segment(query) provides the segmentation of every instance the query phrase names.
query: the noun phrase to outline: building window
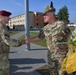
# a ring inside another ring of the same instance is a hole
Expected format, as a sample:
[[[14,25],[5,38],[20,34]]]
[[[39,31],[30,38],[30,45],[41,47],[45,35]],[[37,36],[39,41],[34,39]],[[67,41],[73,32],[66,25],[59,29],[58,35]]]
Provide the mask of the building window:
[[[37,15],[38,17],[38,14]]]
[[[37,25],[38,27],[38,22]]]

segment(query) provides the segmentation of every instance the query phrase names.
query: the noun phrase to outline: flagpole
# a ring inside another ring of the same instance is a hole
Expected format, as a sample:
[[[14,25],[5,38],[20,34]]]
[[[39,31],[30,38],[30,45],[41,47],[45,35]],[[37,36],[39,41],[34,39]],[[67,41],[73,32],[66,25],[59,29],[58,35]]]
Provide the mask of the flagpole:
[[[30,34],[29,23],[29,0],[25,0],[25,33],[26,39],[30,38]],[[27,45],[26,46],[27,50],[30,50],[30,44],[29,44]]]

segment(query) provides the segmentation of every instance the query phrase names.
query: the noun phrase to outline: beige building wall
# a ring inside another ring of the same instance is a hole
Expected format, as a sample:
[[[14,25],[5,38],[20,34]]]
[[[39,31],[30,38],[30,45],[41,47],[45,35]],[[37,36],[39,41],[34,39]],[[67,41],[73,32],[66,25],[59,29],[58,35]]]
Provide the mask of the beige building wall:
[[[27,15],[24,14],[23,14],[16,16],[12,17],[9,21],[9,25],[12,29],[13,25],[16,26],[25,25],[25,16]],[[34,15],[33,17],[34,13],[33,12],[29,12],[29,24],[30,26],[34,26]]]
[[[9,26],[11,27],[15,26],[24,25],[25,23],[25,16],[26,15],[22,14],[11,18],[9,21]]]
[[[34,27],[34,13],[32,12],[30,13],[29,14],[29,23],[30,27]]]

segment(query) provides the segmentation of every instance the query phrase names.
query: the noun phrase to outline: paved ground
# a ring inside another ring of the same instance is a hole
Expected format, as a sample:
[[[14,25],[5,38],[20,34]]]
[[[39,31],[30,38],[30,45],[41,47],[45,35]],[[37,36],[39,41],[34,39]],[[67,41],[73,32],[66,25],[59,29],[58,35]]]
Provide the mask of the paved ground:
[[[29,50],[26,49],[26,45],[23,45],[19,47],[11,47],[10,54],[9,55],[10,65],[11,71],[11,75],[42,75],[36,71],[34,70],[36,69],[46,64],[47,64],[47,48],[33,44],[30,44],[31,49]],[[11,37],[11,38],[15,38],[16,39],[24,34],[26,32],[20,32],[20,33]]]

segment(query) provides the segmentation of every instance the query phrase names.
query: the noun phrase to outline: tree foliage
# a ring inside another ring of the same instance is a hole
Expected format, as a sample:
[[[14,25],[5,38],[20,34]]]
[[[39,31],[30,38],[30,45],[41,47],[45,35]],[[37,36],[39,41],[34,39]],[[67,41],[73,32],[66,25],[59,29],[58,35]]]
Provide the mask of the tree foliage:
[[[58,13],[58,19],[65,22],[66,23],[68,23],[70,21],[68,20],[69,18],[68,7],[67,9],[66,5],[60,9]]]

